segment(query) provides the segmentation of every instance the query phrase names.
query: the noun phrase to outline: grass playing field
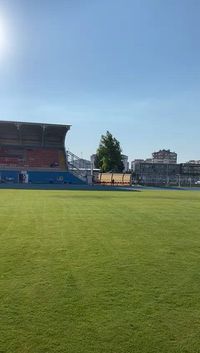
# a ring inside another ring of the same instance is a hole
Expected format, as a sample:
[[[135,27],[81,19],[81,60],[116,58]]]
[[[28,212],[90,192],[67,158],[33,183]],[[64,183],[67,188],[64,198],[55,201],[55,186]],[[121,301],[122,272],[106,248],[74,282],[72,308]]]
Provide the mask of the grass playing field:
[[[83,191],[56,191],[0,190],[0,259],[1,279],[0,302],[1,309],[0,334],[0,353],[173,353],[200,353],[200,192],[167,191],[117,192]]]

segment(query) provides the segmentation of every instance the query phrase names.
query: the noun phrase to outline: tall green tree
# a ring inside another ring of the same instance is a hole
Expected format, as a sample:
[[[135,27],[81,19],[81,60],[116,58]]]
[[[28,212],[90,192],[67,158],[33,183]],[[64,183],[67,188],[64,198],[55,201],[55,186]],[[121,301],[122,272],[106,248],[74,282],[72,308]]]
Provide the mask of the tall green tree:
[[[108,130],[106,134],[107,135],[102,135],[101,138],[99,146],[97,150],[96,156],[95,163],[96,168],[98,168],[103,172],[122,172],[124,168],[124,166],[122,160],[122,149],[121,149],[119,141],[115,138],[112,135]]]

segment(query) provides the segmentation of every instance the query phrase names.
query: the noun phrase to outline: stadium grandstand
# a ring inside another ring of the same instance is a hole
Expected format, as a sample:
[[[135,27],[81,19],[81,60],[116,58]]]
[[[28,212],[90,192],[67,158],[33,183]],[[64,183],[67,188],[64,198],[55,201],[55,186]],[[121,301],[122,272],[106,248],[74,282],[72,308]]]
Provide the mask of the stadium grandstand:
[[[74,167],[74,171],[69,170],[67,160],[67,155],[65,149],[65,140],[67,132],[70,130],[70,125],[19,122],[7,121],[0,121],[0,182],[30,183],[72,183],[79,184],[85,182]]]

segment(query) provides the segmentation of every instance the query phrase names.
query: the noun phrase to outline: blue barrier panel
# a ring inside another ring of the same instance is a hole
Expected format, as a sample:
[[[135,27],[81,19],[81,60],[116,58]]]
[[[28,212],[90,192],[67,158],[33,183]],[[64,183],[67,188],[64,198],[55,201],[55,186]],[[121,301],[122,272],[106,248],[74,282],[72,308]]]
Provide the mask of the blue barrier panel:
[[[28,181],[29,183],[54,184],[76,184],[81,185],[85,184],[83,181],[71,173],[70,172],[46,171],[27,171],[28,177]],[[6,170],[0,170],[0,180],[1,182],[5,182],[18,183],[19,179],[20,171]]]
[[[32,171],[28,171],[29,178],[29,182],[32,183],[52,183],[61,184],[65,183],[74,184],[84,184],[84,182],[77,177],[72,174],[73,173],[67,172],[54,172],[48,171],[50,172],[44,171],[45,172]]]
[[[18,171],[8,170],[0,170],[0,180],[5,182],[18,183],[19,179],[19,173]]]

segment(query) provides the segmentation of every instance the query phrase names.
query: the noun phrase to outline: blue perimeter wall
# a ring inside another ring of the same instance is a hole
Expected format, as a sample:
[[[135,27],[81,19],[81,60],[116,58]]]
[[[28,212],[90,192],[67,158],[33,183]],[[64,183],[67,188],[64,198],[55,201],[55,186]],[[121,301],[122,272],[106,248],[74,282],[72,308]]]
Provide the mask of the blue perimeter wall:
[[[29,183],[35,183],[37,184],[42,183],[46,184],[51,183],[61,184],[65,183],[72,184],[85,184],[84,182],[77,177],[73,175],[73,174],[69,172],[47,171],[27,171],[29,178]],[[8,183],[10,181],[9,180],[15,183],[18,183],[20,171],[10,170],[0,170],[0,178],[3,179],[7,179]]]

